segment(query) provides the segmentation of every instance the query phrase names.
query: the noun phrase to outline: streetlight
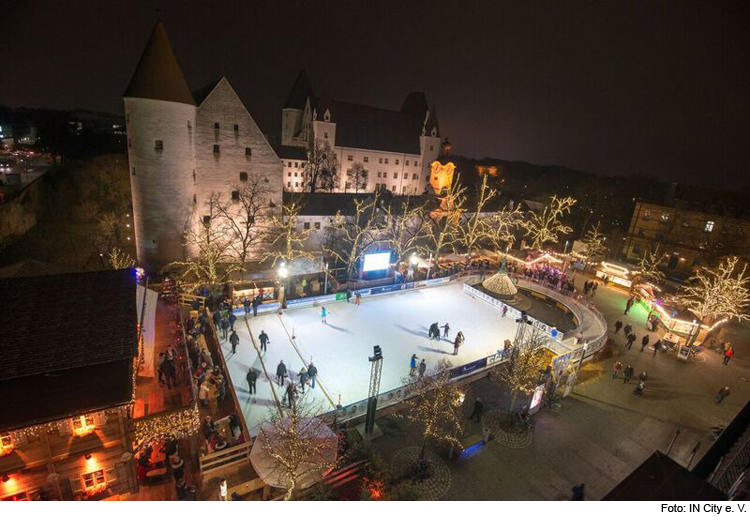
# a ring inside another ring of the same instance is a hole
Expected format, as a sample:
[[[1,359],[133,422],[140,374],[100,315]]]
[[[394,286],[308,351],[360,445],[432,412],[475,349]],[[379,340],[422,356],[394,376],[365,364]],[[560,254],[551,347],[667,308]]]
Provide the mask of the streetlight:
[[[284,261],[281,261],[277,270],[277,276],[278,274],[280,288],[279,295],[279,303],[281,303],[283,309],[285,304],[286,284],[286,280],[288,276],[288,270]]]

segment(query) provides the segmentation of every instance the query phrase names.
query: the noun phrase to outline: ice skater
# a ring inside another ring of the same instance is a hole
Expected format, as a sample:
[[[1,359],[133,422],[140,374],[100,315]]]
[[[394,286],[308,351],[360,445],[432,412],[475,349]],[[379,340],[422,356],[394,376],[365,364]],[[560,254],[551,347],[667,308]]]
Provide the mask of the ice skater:
[[[362,297],[360,293],[356,291],[355,296],[355,303],[358,307],[360,305]]]
[[[423,358],[419,364],[418,371],[418,375],[420,379],[423,377],[426,371],[426,362]]]
[[[236,331],[232,330],[232,332],[229,338],[230,343],[232,347],[231,355],[232,354],[233,356],[236,352],[236,348],[239,343],[239,337]]]
[[[445,323],[447,324],[443,325],[443,337],[446,338],[449,336],[450,328],[449,323]]]
[[[308,366],[307,370],[307,374],[309,378],[311,384],[311,388],[315,390],[316,381],[316,377],[318,372],[317,367],[313,364],[312,360]]]
[[[246,378],[248,385],[248,392],[251,394],[256,394],[257,392],[256,388],[257,372],[253,368],[249,368]]]
[[[327,311],[325,307],[321,307],[321,320],[323,324],[326,324],[327,322]]]
[[[262,330],[259,336],[260,346],[260,350],[264,352],[267,352],[267,344],[271,342],[270,341],[268,335],[264,332],[266,331]]]
[[[277,366],[276,375],[277,381],[280,387],[284,385],[284,379],[287,375],[287,369],[282,359]]]
[[[234,325],[237,319],[236,315],[232,312],[230,312],[228,316],[228,320],[230,327],[230,329],[233,333],[234,329]]]
[[[418,358],[416,354],[413,354],[410,360],[410,367],[409,376],[412,377],[416,376],[416,372],[418,364]]]
[[[457,355],[460,347],[463,343],[465,339],[465,338],[462,331],[459,331],[456,336],[455,340],[454,341],[454,350],[453,355]]]
[[[437,322],[436,322],[432,324],[431,325],[429,329],[429,335],[430,339],[440,340],[440,331],[439,326]]]
[[[306,385],[309,377],[307,369],[304,367],[302,367],[299,373],[300,385],[300,391],[304,394]]]

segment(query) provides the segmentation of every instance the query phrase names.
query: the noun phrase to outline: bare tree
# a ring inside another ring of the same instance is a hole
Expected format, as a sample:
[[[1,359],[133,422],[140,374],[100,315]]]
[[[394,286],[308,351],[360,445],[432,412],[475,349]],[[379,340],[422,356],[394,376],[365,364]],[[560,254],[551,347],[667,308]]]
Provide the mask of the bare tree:
[[[269,418],[259,426],[257,439],[272,461],[274,471],[287,485],[284,500],[292,500],[302,485],[333,466],[335,462],[331,457],[335,457],[337,450],[337,439],[328,435],[327,427],[317,416],[320,410],[313,409],[303,401],[293,401],[289,409],[283,410],[278,407],[273,407]]]
[[[212,194],[207,202],[207,214],[191,228],[186,231],[184,244],[194,256],[190,257],[185,261],[178,261],[170,264],[181,271],[181,277],[211,284],[217,284],[223,282],[234,272],[242,269],[232,262],[231,251],[232,237],[229,229],[224,221],[217,217],[219,198],[217,194]]]
[[[268,239],[272,210],[269,199],[269,190],[266,184],[266,178],[258,175],[250,175],[245,183],[234,187],[232,197],[226,200],[221,199],[216,202],[217,215],[227,226],[231,239],[229,250],[232,256],[244,270],[251,259],[259,255],[268,245]]]
[[[350,175],[347,175],[347,180],[348,188],[353,188],[356,194],[361,190],[366,190],[368,182],[368,172],[363,164],[359,162],[355,162],[352,166]]]
[[[536,249],[543,249],[546,242],[559,243],[559,235],[566,235],[572,232],[572,228],[564,224],[561,220],[565,215],[570,213],[571,207],[576,203],[575,199],[571,197],[559,198],[553,194],[541,212],[530,211],[528,219],[524,221],[523,225],[527,235],[531,236],[532,240],[532,247]]]
[[[464,391],[450,381],[451,363],[446,360],[441,360],[433,373],[424,376],[414,381],[407,381],[408,385],[409,399],[405,401],[403,410],[399,415],[414,425],[419,433],[420,443],[420,454],[418,462],[418,470],[424,471],[426,464],[425,456],[426,448],[429,443],[445,442],[461,449],[462,445],[458,438],[463,431],[462,418],[460,410],[465,396]]]
[[[542,330],[530,324],[522,343],[513,345],[509,362],[502,363],[493,369],[493,375],[506,384],[511,392],[511,400],[509,409],[512,413],[519,393],[529,394],[534,391],[540,380],[540,375],[549,364],[549,354],[545,346],[547,340]]]
[[[303,172],[303,187],[306,192],[314,193],[319,190],[332,191],[339,186],[339,165],[335,155],[328,142],[317,140],[308,152],[308,161]]]
[[[376,192],[371,198],[363,199],[354,199],[353,203],[355,209],[352,215],[346,215],[339,211],[335,216],[331,228],[334,232],[330,241],[334,242],[323,249],[328,253],[346,266],[348,278],[352,278],[357,264],[367,249],[374,243],[382,240],[385,227],[385,217],[379,209],[380,193]]]
[[[695,315],[701,325],[709,323],[716,324],[722,320],[733,320],[741,321],[750,319],[748,312],[750,305],[750,278],[747,274],[747,264],[739,266],[739,257],[731,256],[723,259],[717,268],[701,267],[697,269],[686,285],[682,286],[676,298],[677,302]],[[694,343],[698,335],[697,331],[691,336],[690,345]]]

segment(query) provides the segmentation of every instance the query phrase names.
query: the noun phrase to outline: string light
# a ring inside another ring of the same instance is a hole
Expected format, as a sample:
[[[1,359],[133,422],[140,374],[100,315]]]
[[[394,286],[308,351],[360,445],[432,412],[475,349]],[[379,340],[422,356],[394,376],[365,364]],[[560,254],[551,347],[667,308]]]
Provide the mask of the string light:
[[[188,437],[199,431],[201,422],[197,403],[191,407],[180,410],[134,420],[135,432],[135,441],[136,445],[140,445],[154,438],[178,439]]]
[[[554,195],[550,197],[549,203],[545,206],[541,213],[534,211],[529,211],[529,220],[523,221],[521,226],[526,230],[526,234],[532,236],[533,248],[541,249],[546,242],[559,243],[559,235],[566,235],[572,233],[572,228],[562,223],[560,219],[566,214],[570,213],[570,209],[578,201],[571,197],[559,198]]]

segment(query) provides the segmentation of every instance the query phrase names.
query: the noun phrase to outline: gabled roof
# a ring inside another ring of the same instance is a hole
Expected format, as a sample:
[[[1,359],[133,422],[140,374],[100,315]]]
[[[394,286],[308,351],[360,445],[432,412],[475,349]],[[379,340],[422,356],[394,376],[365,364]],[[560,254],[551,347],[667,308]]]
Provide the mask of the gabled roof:
[[[192,95],[195,101],[196,106],[200,106],[206,98],[214,89],[223,78],[218,78],[213,81],[202,87],[192,92]]]
[[[353,215],[356,211],[354,200],[372,200],[375,195],[374,193],[289,193],[285,191],[283,195],[283,202],[286,206],[299,202],[300,208],[299,216],[332,216],[339,212],[345,215]],[[390,205],[399,211],[400,204],[408,200],[412,204],[416,205],[429,204],[437,204],[437,199],[430,195],[393,195],[389,192],[381,193],[381,203]]]
[[[413,154],[419,155],[421,151],[420,140],[423,118],[407,113],[333,100],[330,104],[331,114],[331,121],[336,123],[336,146]]]
[[[410,92],[401,107],[401,112],[411,114],[423,118],[427,113],[429,108],[427,102],[425,94],[422,92]]]
[[[432,106],[429,112],[429,116],[426,123],[424,128],[425,130],[425,135],[430,136],[433,128],[437,129],[436,130],[436,136],[440,138],[440,134],[438,121],[435,107]]]
[[[176,102],[194,105],[194,100],[175,57],[162,22],[157,21],[123,97],[138,98]]]
[[[112,270],[8,279],[0,279],[0,366],[0,387],[6,380],[36,375],[43,375],[76,368],[132,359],[137,352],[136,286],[132,270]]]
[[[308,76],[304,70],[300,70],[300,71],[282,108],[293,108],[303,110],[308,96],[314,95],[313,94],[311,86]]]
[[[304,147],[273,144],[272,146],[276,153],[278,157],[282,159],[301,160],[307,160],[307,151]]]

